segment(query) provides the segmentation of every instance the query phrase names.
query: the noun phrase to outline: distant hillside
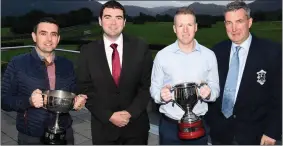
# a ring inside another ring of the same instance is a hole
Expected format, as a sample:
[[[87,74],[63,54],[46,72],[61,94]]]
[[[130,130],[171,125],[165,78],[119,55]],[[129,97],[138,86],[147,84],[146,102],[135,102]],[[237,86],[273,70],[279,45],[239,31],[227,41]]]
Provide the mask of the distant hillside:
[[[49,13],[57,14],[62,13],[67,13],[72,10],[77,10],[81,8],[89,8],[93,13],[94,14],[98,15],[101,7],[100,3],[96,1],[78,0],[27,0],[2,0],[1,3],[1,16],[16,16],[23,15],[29,12],[34,9],[40,10]]]
[[[149,10],[149,9],[143,7],[133,6],[126,5],[126,6],[123,7],[127,10],[126,11],[127,15],[132,16],[139,16],[140,12],[144,13],[145,14],[154,16],[157,14],[155,13],[154,12]]]
[[[2,0],[1,11],[1,16],[16,16],[23,15],[34,9],[37,9],[43,11],[47,13],[59,14],[60,13],[67,13],[72,10],[77,10],[81,8],[88,8],[92,11],[94,16],[98,16],[102,4],[94,0]],[[124,6],[128,15],[131,16],[137,16],[141,12],[148,15],[155,15],[157,14],[153,12],[146,8],[135,6]]]
[[[147,8],[147,9],[156,14],[160,14],[170,9],[176,8],[177,7],[169,6],[159,6],[161,7]]]
[[[218,15],[222,15],[224,10],[224,6],[213,4],[202,4],[198,2],[196,2],[192,4],[189,6],[193,9],[196,14],[206,14],[215,16]],[[175,15],[176,12],[178,8],[174,8],[170,9],[160,14],[168,14],[172,16]]]
[[[252,12],[262,11],[264,12],[268,11],[272,11],[280,9],[282,9],[282,0],[256,0],[253,2],[248,4],[251,9]],[[198,14],[205,14],[215,16],[223,15],[224,10],[225,6],[212,4],[202,4],[198,2],[196,2],[190,5],[197,15]],[[160,14],[168,14],[172,16],[173,16],[178,8],[172,8],[168,10]]]
[[[254,2],[249,4],[250,7],[252,12],[261,11],[274,11],[280,9],[282,9],[282,0],[257,0]]]
[[[92,11],[94,16],[98,16],[101,6],[101,4],[95,0],[1,0],[1,16],[16,16],[23,15],[29,12],[34,9],[42,10],[47,13],[51,13],[55,14],[62,13],[67,13],[72,10],[77,10],[81,8],[88,8]],[[165,7],[145,8],[137,6],[125,6],[126,11],[129,16],[137,16],[141,12],[145,14],[154,16],[157,14],[165,14],[174,15],[177,9],[176,7]],[[271,11],[275,10],[282,9],[282,0],[256,0],[249,4],[253,12],[260,11]],[[196,14],[205,14],[214,16],[223,14],[224,6],[220,5],[212,4],[204,4],[197,2],[190,5],[195,10]]]

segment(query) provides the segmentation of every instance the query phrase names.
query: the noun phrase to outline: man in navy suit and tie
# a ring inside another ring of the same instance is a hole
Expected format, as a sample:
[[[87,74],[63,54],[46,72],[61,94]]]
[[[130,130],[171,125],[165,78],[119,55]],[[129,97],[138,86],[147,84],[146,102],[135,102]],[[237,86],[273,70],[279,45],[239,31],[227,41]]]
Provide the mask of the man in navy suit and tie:
[[[278,139],[282,138],[282,81],[282,52],[281,45],[270,41],[258,38],[250,34],[249,29],[252,25],[253,20],[250,16],[250,10],[244,2],[238,1],[227,4],[225,11],[225,25],[227,34],[230,40],[223,41],[212,48],[215,53],[217,58],[219,72],[220,90],[220,96],[215,102],[209,103],[209,109],[205,118],[210,128],[210,133],[212,144],[224,144],[267,145],[274,145]]]

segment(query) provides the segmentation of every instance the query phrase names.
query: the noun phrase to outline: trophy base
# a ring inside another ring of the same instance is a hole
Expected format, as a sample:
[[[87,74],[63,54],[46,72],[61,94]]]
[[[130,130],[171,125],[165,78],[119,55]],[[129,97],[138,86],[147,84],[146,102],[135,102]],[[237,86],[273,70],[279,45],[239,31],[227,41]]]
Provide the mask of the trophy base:
[[[45,145],[67,145],[67,141],[65,139],[66,132],[64,131],[63,131],[59,133],[54,134],[54,133],[48,130],[45,133],[43,138],[42,141]]]
[[[195,139],[199,138],[205,135],[205,131],[201,120],[197,120],[199,121],[196,121],[192,123],[179,123],[179,131],[178,135],[180,139],[186,140]]]

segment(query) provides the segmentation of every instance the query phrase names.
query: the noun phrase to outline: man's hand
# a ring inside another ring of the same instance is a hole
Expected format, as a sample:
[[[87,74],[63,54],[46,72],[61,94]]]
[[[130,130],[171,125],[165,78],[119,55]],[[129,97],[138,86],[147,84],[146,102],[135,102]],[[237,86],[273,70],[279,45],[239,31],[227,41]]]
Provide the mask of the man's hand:
[[[33,91],[29,100],[30,100],[30,104],[35,107],[38,108],[43,107],[43,102],[42,91],[38,89],[37,89]]]
[[[118,112],[114,112],[112,116],[110,118],[110,122],[111,122],[115,125],[119,127],[123,127],[127,125],[129,121],[128,117],[127,119],[126,117],[130,116],[126,114],[125,111],[120,111]]]
[[[209,86],[205,85],[201,87],[199,91],[200,97],[203,99],[205,99],[210,96],[211,92],[211,90]]]
[[[171,91],[170,93],[171,86],[169,85],[164,86],[161,90],[161,99],[166,102],[167,102],[171,100],[172,100]]]
[[[276,140],[273,139],[265,135],[263,135],[261,139],[261,141],[260,145],[275,145]]]
[[[131,117],[130,113],[124,110],[125,111],[122,111],[120,112],[122,117],[126,120],[128,120],[129,121]]]
[[[75,110],[79,110],[83,108],[86,102],[87,96],[82,94],[79,94],[79,95],[75,97],[75,101],[73,109],[74,108]]]

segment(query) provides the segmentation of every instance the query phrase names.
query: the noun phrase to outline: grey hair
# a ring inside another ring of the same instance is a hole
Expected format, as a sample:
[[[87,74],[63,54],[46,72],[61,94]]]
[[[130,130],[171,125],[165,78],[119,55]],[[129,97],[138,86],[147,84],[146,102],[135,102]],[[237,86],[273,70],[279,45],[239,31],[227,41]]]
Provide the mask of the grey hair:
[[[246,12],[247,17],[250,18],[250,15],[251,11],[247,4],[241,0],[237,0],[228,4],[227,5],[225,8],[224,13],[225,14],[228,12],[235,11],[240,9],[244,9]]]

